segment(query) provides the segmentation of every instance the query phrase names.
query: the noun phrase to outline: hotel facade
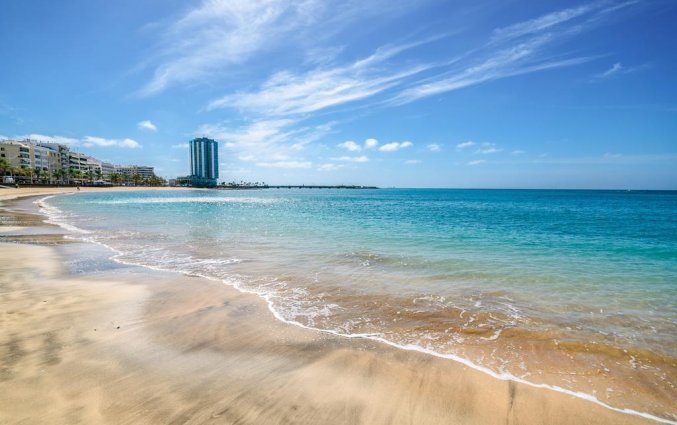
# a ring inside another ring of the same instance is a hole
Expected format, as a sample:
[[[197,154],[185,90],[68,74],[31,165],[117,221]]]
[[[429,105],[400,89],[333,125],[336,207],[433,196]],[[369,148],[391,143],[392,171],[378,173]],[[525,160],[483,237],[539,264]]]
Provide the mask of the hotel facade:
[[[110,182],[113,174],[119,174],[128,177],[138,175],[143,178],[155,177],[154,167],[141,165],[117,165],[99,160],[86,154],[73,151],[67,146],[56,143],[48,143],[30,139],[16,140],[0,139],[0,159],[4,159],[14,168],[39,170],[43,174],[47,175],[50,182],[55,181],[57,172],[71,172],[75,170],[86,173],[92,173],[94,178]]]

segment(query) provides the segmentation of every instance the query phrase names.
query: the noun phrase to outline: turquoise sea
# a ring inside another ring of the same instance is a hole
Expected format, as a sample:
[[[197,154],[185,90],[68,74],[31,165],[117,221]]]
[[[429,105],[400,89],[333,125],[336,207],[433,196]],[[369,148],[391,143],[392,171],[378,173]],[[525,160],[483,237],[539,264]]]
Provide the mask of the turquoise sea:
[[[463,362],[503,379],[514,379],[577,394],[615,408],[628,408],[671,421],[677,420],[675,383],[677,376],[677,192],[398,189],[358,190],[271,189],[242,191],[171,191],[90,193],[47,198],[42,204],[52,220],[73,230],[73,236],[111,247],[117,261],[209,277],[263,297],[279,320],[352,337],[368,337],[407,349],[413,349]]]

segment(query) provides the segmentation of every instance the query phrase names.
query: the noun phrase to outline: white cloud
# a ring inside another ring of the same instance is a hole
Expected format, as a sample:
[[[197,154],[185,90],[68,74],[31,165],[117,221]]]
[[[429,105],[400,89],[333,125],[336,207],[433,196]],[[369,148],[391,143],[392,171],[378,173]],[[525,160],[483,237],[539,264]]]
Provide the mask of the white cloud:
[[[526,151],[522,150],[514,150],[510,153],[513,155],[521,155],[526,153]]]
[[[301,9],[302,4],[287,3],[281,0],[272,0],[256,2],[245,0],[209,0],[203,1],[200,6],[190,11],[170,27],[165,40],[165,45],[160,54],[160,63],[155,70],[153,78],[142,90],[142,94],[148,95],[160,92],[173,84],[188,83],[207,77],[230,65],[242,63],[269,44],[273,44],[285,33],[305,24],[304,15]],[[286,27],[283,22],[286,16],[290,17]]]
[[[0,135],[0,140],[8,140],[9,138],[9,137],[2,135]]]
[[[409,141],[404,141],[406,142],[394,142],[382,145],[378,150],[382,152],[392,152],[396,151],[413,146],[413,143]]]
[[[549,40],[549,35],[535,39],[494,52],[487,58],[477,63],[469,65],[465,68],[446,74],[447,76],[419,84],[404,90],[392,99],[393,104],[405,104],[426,97],[460,89],[478,84],[495,80],[552,69],[577,65],[590,61],[593,57],[581,57],[554,61],[550,60],[541,60],[539,56],[544,46]]]
[[[339,144],[338,146],[349,151],[354,152],[358,152],[362,150],[369,150],[375,148],[379,143],[375,138],[370,138],[365,140],[364,144],[362,146],[353,141],[347,141]]]
[[[263,160],[274,160],[274,156],[287,155],[302,148],[307,144],[321,139],[332,131],[333,122],[312,126],[297,126],[298,122],[290,119],[275,119],[273,120],[261,120],[238,127],[232,127],[221,124],[206,124],[199,127],[196,134],[213,138],[221,142],[230,149],[237,151],[246,156],[251,155]]]
[[[298,169],[307,169],[312,167],[312,162],[308,161],[279,161],[275,162],[260,162],[255,164],[260,167],[271,168]]]
[[[328,163],[324,163],[324,164],[319,165],[317,169],[319,171],[334,171],[339,169],[343,167],[343,165],[341,164]]]
[[[336,2],[332,0],[305,0],[300,3],[275,0],[252,2],[245,0],[204,0],[198,8],[188,13],[172,26],[160,56],[151,60],[158,64],[155,76],[146,88],[146,94],[156,93],[174,84],[192,84],[218,75],[224,82],[227,68],[258,59],[269,61],[268,52],[298,56],[298,65],[287,69],[282,62],[274,73],[238,86],[240,91],[228,91],[208,104],[208,109],[230,108],[238,112],[241,124],[205,124],[195,132],[216,138],[226,147],[246,155],[257,155],[257,160],[272,164],[280,161],[272,159],[273,154],[289,154],[330,133],[334,123],[317,126],[303,126],[303,121],[341,106],[392,105],[402,104],[426,97],[504,78],[581,64],[596,58],[565,55],[555,49],[568,39],[576,36],[606,20],[615,10],[630,5],[633,1],[617,4],[603,0],[585,6],[563,9],[494,30],[483,45],[470,47],[456,57],[429,63],[420,58],[431,56],[408,54],[403,58],[403,51],[415,53],[418,47],[428,43],[433,50],[444,43],[431,44],[436,38],[380,47],[367,57],[345,59],[347,49],[316,42],[330,31],[326,18],[339,23],[338,16],[351,16],[355,10],[368,6],[373,14],[383,13],[383,2]],[[339,145],[351,153],[378,148],[383,152],[393,152],[408,146],[397,142],[381,145],[375,140],[369,139],[361,145],[357,142]],[[486,154],[500,151],[495,147],[475,147]],[[468,142],[457,145],[459,151],[476,143]],[[371,15],[361,14],[359,20]]]
[[[112,147],[112,146],[132,149],[141,148],[141,146],[138,142],[134,140],[129,138],[121,139],[109,139],[98,137],[90,136],[86,136],[83,140],[83,146],[88,147],[96,146],[103,147]]]
[[[180,149],[184,149],[189,148],[189,143],[181,143],[170,146],[173,148]]]
[[[142,130],[147,130],[155,132],[157,131],[157,127],[149,120],[144,120],[138,123],[137,122],[137,127]]]
[[[410,165],[420,164],[423,161],[416,159],[405,160],[405,164]]]
[[[257,90],[226,95],[209,103],[208,109],[227,108],[234,108],[266,116],[285,116],[305,114],[368,98],[397,86],[409,78],[430,68],[432,65],[416,65],[395,71],[384,70],[383,62],[409,48],[415,47],[421,43],[412,43],[407,45],[382,47],[370,56],[345,65],[331,68],[316,68],[300,74],[284,71],[275,73]]]
[[[428,144],[427,147],[429,151],[433,152],[437,152],[441,151],[442,148],[441,145],[437,144]]]
[[[489,154],[496,153],[501,151],[502,150],[495,147],[497,146],[493,143],[483,143],[480,148],[479,148],[474,152],[477,154]]]
[[[347,142],[340,143],[338,146],[349,151],[353,151],[354,152],[363,150],[362,149],[362,147],[353,141],[345,141]]]
[[[619,62],[614,64],[613,64],[611,68],[604,72],[598,75],[599,78],[607,78],[615,74],[620,72],[623,68],[622,64]]]
[[[409,5],[405,2],[386,8],[386,2],[378,0],[369,2],[313,0],[294,1],[280,0],[203,0],[198,6],[190,10],[167,28],[160,27],[164,32],[162,42],[144,66],[154,65],[153,79],[140,91],[144,95],[152,95],[178,84],[191,84],[220,76],[226,70],[241,66],[274,49],[284,48],[290,53],[311,51],[331,34],[358,20],[366,20],[373,16],[389,13],[401,13]]]
[[[336,161],[351,162],[358,163],[364,163],[369,161],[368,157],[363,155],[361,156],[353,157],[347,156],[335,157],[331,158],[331,160]]]
[[[467,165],[472,166],[474,166],[482,164],[486,162],[486,160],[473,160],[468,162]]]
[[[518,23],[502,28],[494,29],[493,41],[503,41],[542,32],[558,25],[565,23],[588,13],[599,7],[599,2],[556,11],[533,19]]]
[[[559,58],[551,51],[550,47],[596,26],[615,11],[638,2],[632,0],[620,4],[607,1],[598,1],[579,7],[564,9],[546,14],[539,17],[494,30],[493,37],[485,45],[471,51],[456,61],[451,61],[448,69],[412,85],[395,96],[389,101],[393,104],[403,104],[426,97],[456,90],[487,82],[537,72],[578,65],[597,58],[595,57],[579,57]]]
[[[379,143],[377,139],[373,138],[369,138],[365,140],[364,144],[364,148],[367,149],[372,149],[376,147]]]
[[[39,134],[29,134],[18,137],[21,139],[28,139],[48,143],[56,143],[69,146],[98,147],[113,147],[130,148],[134,149],[143,147],[138,142],[130,138],[118,139],[110,139],[91,136],[87,136],[81,139],[61,136],[50,136]]]
[[[606,79],[614,76],[628,74],[636,72],[647,68],[648,66],[647,64],[636,66],[631,67],[627,67],[623,65],[619,62],[613,64],[610,68],[603,72],[596,75],[595,76],[596,79]]]
[[[76,145],[80,144],[80,140],[75,138],[60,136],[50,136],[39,134],[30,134],[28,135],[20,136],[20,139],[29,139],[47,143],[57,143],[69,146]]]
[[[467,141],[456,145],[456,149],[459,150],[463,150],[466,148],[476,145],[476,143],[472,141]]]

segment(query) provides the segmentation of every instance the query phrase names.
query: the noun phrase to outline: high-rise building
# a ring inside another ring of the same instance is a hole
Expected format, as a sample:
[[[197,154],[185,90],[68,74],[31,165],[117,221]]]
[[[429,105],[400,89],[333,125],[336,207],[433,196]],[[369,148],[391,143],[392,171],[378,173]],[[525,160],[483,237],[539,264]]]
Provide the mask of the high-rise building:
[[[212,139],[204,138],[197,138],[190,141],[189,145],[190,149],[191,176],[191,185],[197,187],[213,187],[217,185],[217,180],[219,176],[218,167],[218,143]]]

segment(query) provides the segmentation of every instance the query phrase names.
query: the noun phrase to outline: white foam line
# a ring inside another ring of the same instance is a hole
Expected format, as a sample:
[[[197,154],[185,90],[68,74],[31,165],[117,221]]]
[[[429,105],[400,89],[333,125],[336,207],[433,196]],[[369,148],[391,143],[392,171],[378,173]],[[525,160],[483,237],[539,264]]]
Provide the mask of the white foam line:
[[[265,301],[271,314],[281,322],[317,332],[326,333],[341,337],[355,339],[367,339],[379,342],[402,350],[419,352],[436,357],[455,361],[499,380],[515,382],[536,388],[550,390],[585,400],[591,402],[609,410],[623,414],[636,416],[664,424],[677,425],[676,421],[631,409],[615,407],[601,401],[595,396],[585,393],[571,390],[554,385],[534,383],[508,373],[498,373],[486,367],[476,364],[469,360],[452,354],[439,353],[429,349],[412,344],[403,345],[386,339],[380,334],[361,333],[357,334],[346,334],[331,330],[312,327],[293,320],[285,319],[274,307],[271,294],[263,294],[254,290],[243,288],[236,282],[197,273],[190,273],[121,260],[117,257],[124,255],[122,251],[90,238],[81,237],[82,240],[103,246],[116,254],[109,258],[121,264],[144,267],[153,270],[164,272],[171,272],[200,277],[213,281],[221,282],[236,289],[240,292],[257,295]],[[38,206],[42,202],[50,208],[57,209],[44,202],[48,199],[59,195],[52,195],[38,200]],[[81,233],[90,233],[74,226],[66,225]],[[53,223],[63,227],[63,223],[59,222]]]

